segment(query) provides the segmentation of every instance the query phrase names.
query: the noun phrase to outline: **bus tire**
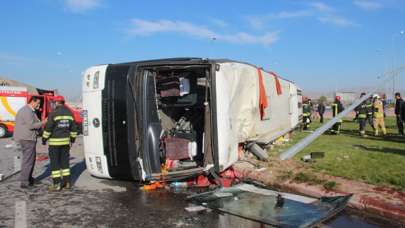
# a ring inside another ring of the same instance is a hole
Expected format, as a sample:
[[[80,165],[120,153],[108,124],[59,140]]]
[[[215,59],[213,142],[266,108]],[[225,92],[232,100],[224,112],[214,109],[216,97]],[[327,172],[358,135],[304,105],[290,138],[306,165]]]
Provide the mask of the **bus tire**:
[[[0,124],[0,138],[3,138],[7,136],[8,135],[8,131],[6,126],[2,124]]]

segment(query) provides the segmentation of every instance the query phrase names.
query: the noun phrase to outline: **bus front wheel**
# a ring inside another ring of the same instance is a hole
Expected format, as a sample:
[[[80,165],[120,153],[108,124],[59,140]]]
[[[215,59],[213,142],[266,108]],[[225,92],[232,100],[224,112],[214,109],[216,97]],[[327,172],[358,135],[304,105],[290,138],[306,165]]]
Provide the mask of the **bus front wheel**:
[[[0,125],[0,138],[2,138],[6,136],[8,132],[7,131],[7,127],[4,125]]]

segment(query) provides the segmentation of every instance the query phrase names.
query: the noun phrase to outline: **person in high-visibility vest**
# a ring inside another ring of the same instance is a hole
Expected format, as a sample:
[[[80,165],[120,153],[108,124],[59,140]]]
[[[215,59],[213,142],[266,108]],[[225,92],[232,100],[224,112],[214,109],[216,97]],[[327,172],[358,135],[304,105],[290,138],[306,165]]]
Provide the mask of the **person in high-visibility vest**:
[[[344,108],[341,102],[341,97],[336,95],[334,103],[332,105],[332,111],[333,117],[335,117],[340,113],[344,111]],[[338,134],[340,134],[341,127],[342,123],[342,121],[340,118],[333,126],[331,130],[331,133]]]
[[[373,96],[374,101],[373,106],[373,116],[374,130],[375,136],[378,136],[379,132],[379,128],[381,128],[383,135],[385,136],[387,133],[385,125],[384,116],[384,110],[383,103],[381,100],[379,95],[377,94],[376,94],[374,95]]]
[[[65,105],[65,99],[61,96],[56,96],[54,99],[56,105],[55,110],[50,113],[42,137],[42,143],[44,146],[48,140],[49,147],[49,153],[51,169],[51,176],[54,184],[49,187],[49,191],[60,191],[62,188],[71,189],[69,158],[70,145],[74,143],[77,136],[77,128],[72,113]]]
[[[310,128],[311,118],[311,106],[308,98],[304,97],[303,102],[303,107],[302,105],[303,111],[303,130],[308,130],[309,126]]]
[[[361,136],[366,137],[367,137],[365,129],[366,127],[367,119],[367,115],[369,111],[368,103],[365,101],[362,103],[355,109],[357,118],[359,125],[359,131]],[[360,97],[360,98],[366,95],[366,93],[362,93]]]

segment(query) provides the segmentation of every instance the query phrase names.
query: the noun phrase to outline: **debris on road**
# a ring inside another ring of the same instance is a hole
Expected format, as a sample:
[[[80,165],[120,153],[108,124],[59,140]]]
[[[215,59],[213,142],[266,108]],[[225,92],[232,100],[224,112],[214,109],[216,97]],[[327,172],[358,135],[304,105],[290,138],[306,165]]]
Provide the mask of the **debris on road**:
[[[16,147],[15,146],[15,144],[6,144],[4,147],[4,148],[9,149]]]
[[[164,188],[165,184],[161,182],[151,182],[151,183],[143,185],[141,188],[143,190],[148,191]]]
[[[45,154],[37,154],[36,161],[44,161],[49,159],[49,157]]]
[[[190,213],[205,211],[207,210],[207,208],[199,205],[198,206],[194,206],[186,207],[185,210]]]
[[[305,155],[301,158],[302,161],[307,162],[314,161],[312,160],[317,159],[324,158],[325,154],[324,152],[312,152],[312,153]]]
[[[257,157],[261,160],[264,161],[268,161],[268,157],[269,159],[267,152],[257,144],[255,142],[251,142],[246,145],[246,149]]]

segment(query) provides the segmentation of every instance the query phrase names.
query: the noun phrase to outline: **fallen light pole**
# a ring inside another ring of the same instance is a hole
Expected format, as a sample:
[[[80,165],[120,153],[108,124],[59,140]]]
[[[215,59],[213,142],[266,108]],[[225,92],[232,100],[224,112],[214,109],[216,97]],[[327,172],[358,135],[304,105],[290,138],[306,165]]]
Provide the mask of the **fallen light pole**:
[[[383,77],[383,83],[378,86],[370,92],[357,100],[350,106],[342,112],[309,135],[296,144],[285,152],[281,153],[280,158],[282,160],[286,160],[291,158],[301,151],[334,125],[337,122],[348,114],[352,111],[363,102],[369,98],[377,90],[383,85],[393,79],[389,76],[395,75],[405,69],[405,65],[403,65],[394,70],[384,73]],[[388,78],[384,77],[388,76]]]

